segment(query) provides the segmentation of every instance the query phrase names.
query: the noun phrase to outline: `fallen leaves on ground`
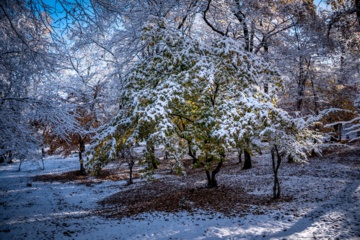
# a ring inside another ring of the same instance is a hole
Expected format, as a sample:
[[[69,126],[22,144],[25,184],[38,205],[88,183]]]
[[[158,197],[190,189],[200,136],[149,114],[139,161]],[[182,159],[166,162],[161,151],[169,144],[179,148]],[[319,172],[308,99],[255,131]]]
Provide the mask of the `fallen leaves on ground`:
[[[129,174],[127,172],[120,169],[104,169],[99,174],[95,176],[88,174],[84,174],[77,170],[73,171],[66,172],[61,174],[50,174],[40,175],[33,177],[33,181],[54,182],[59,182],[63,183],[72,182],[84,184],[90,184],[99,183],[106,180],[117,181],[125,180],[129,178]],[[140,177],[140,173],[134,172],[132,177],[135,179]]]

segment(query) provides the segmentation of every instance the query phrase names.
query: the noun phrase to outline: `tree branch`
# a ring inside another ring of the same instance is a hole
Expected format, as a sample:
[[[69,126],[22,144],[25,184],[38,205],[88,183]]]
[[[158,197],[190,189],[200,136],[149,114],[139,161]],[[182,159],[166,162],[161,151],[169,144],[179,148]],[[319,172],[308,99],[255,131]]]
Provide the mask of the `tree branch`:
[[[16,28],[13,24],[9,16],[4,8],[2,4],[0,4],[0,8],[1,8],[5,16],[8,20],[10,24],[11,27],[15,33],[24,44],[29,48],[30,48],[27,42],[24,40],[22,35],[18,32]]]
[[[329,22],[328,26],[327,37],[331,36],[330,35],[331,30],[333,25],[339,21],[343,16],[348,15],[355,13],[357,14],[357,19],[360,26],[360,0],[356,0],[356,6],[354,6],[354,7],[344,11],[339,11],[334,13],[330,19]]]
[[[208,0],[207,8],[204,10],[203,14],[203,18],[206,24],[214,31],[218,33],[223,36],[228,36],[225,33],[217,29],[207,20],[206,15],[210,7],[211,1],[212,0]]]

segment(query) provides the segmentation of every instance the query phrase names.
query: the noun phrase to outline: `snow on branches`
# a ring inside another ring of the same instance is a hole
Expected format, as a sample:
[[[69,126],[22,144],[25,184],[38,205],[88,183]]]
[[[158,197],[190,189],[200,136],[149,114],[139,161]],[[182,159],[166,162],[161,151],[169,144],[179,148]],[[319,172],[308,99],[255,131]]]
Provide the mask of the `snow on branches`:
[[[216,165],[220,167],[225,158],[225,152],[238,145],[266,135],[272,137],[268,132],[276,131],[285,122],[293,123],[291,117],[276,107],[275,93],[282,88],[282,82],[278,73],[260,58],[251,53],[244,51],[242,46],[239,42],[227,37],[206,43],[193,39],[177,30],[166,26],[164,19],[154,19],[143,28],[144,52],[146,57],[138,62],[126,79],[123,94],[123,107],[111,123],[100,132],[98,140],[93,148],[92,155],[87,165],[91,168],[105,163],[110,159],[115,159],[121,149],[144,141],[148,144],[159,146],[172,157],[179,161],[186,153],[192,156],[196,164],[208,170]],[[265,82],[272,86],[270,93],[265,93],[261,88]]]

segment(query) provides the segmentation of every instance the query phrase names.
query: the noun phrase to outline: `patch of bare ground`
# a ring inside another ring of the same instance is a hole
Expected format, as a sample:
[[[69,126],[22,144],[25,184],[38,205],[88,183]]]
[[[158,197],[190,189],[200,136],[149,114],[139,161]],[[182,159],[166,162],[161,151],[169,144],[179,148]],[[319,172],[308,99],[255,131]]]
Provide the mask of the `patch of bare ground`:
[[[34,177],[33,176],[33,181],[53,182],[60,182],[62,183],[76,181],[83,181],[87,179],[87,176],[83,174],[79,171],[70,171],[60,174],[52,174],[38,175]]]
[[[345,149],[339,152],[339,154],[337,154],[337,158],[338,157],[342,160],[343,160],[347,159],[352,161],[354,160],[358,162],[360,161],[360,147],[352,147],[349,149]]]
[[[84,174],[77,170],[73,171],[66,172],[61,174],[48,174],[40,175],[33,177],[33,181],[54,182],[68,183],[70,182],[82,184],[93,184],[100,183],[103,181],[116,181],[127,180],[129,176],[128,172],[121,169],[104,169],[99,174],[95,176],[88,174]],[[135,179],[140,177],[140,173],[134,172],[132,177]]]
[[[359,168],[360,166],[360,144],[358,143],[354,143],[351,145],[345,145],[335,144],[334,147],[329,147],[324,150],[323,149],[323,156],[319,158],[321,159],[327,159],[330,161],[334,161],[339,163],[357,168]]]
[[[355,154],[359,155],[360,151],[360,141],[355,141],[357,142],[346,143],[346,144],[338,143],[328,144],[324,144],[321,148],[323,157],[324,156],[337,156],[342,157]]]
[[[255,195],[247,193],[248,188],[256,182],[251,182],[235,181],[234,176],[238,176],[246,172],[241,170],[242,164],[238,164],[233,157],[226,162],[218,175],[218,180],[219,186],[215,188],[207,188],[205,171],[201,168],[191,168],[191,159],[184,160],[184,164],[187,168],[187,176],[182,176],[176,175],[171,171],[171,167],[167,166],[165,162],[161,167],[161,172],[164,173],[163,178],[158,179],[148,183],[142,183],[136,184],[106,198],[98,202],[102,207],[94,212],[97,214],[105,217],[116,218],[128,217],[147,212],[174,212],[185,211],[192,212],[200,209],[205,211],[210,214],[214,212],[219,212],[229,216],[239,215],[243,215],[251,212],[257,214],[263,214],[265,209],[272,209],[279,208],[279,203],[284,202],[292,201],[292,196],[283,196],[279,201],[273,201],[269,195]]]
[[[276,202],[269,201],[269,197],[249,195],[240,187],[229,186],[221,185],[217,188],[195,187],[191,184],[174,181],[167,181],[167,179],[160,179],[148,184],[140,185],[134,188],[122,191],[104,199],[98,202],[103,207],[95,213],[106,217],[117,218],[128,217],[147,212],[154,212],[158,211],[165,212],[173,212],[186,211],[191,212],[200,209],[209,212],[219,212],[230,216],[235,215],[244,214],[250,211],[250,207],[255,205],[257,206],[276,207]],[[282,201],[290,201],[291,198],[282,198]],[[258,209],[259,215],[262,211]]]

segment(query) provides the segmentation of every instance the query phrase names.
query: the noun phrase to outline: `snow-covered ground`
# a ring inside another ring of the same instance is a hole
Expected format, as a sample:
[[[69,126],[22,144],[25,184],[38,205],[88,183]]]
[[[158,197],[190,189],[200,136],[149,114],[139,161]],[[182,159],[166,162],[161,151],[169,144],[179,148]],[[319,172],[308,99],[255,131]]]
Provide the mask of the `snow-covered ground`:
[[[332,155],[328,157],[311,159],[310,163],[302,166],[284,163],[280,171],[282,195],[291,196],[291,200],[278,203],[277,207],[251,206],[249,211],[231,216],[199,209],[193,212],[180,211],[171,213],[161,212],[142,213],[128,218],[117,219],[98,216],[93,211],[102,207],[96,202],[128,188],[125,181],[116,181],[104,180],[95,184],[88,184],[32,181],[32,176],[66,172],[78,169],[78,162],[76,157],[63,158],[59,157],[49,157],[45,159],[45,170],[40,170],[41,162],[24,162],[21,173],[17,171],[17,163],[0,165],[0,239],[360,239],[360,156],[353,153],[352,155]],[[254,196],[271,196],[272,181],[269,155],[254,156],[254,169],[241,172],[240,167],[220,171],[218,178],[219,184],[243,184],[248,192]],[[138,178],[137,185],[141,187],[142,182]]]

